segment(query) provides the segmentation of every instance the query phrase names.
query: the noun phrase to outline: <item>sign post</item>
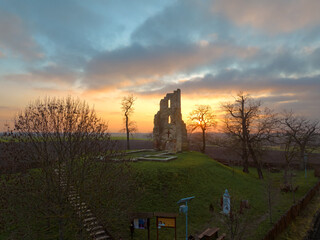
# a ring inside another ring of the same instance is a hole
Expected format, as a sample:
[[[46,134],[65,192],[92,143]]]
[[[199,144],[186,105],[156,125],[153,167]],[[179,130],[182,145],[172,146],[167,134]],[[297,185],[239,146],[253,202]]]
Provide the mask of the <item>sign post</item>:
[[[188,240],[188,201],[190,201],[195,198],[194,195],[193,197],[189,197],[180,199],[177,203],[180,204],[186,204],[184,205],[180,205],[179,212],[183,212],[186,216],[186,240]]]
[[[142,212],[138,213],[131,213],[131,222],[130,229],[132,238],[133,236],[134,229],[147,229],[148,231],[148,240],[150,240],[150,218],[155,217],[157,217],[156,218],[157,240],[159,239],[159,229],[164,228],[174,228],[175,230],[175,240],[177,239],[176,224],[176,218],[178,215],[177,213],[173,213],[153,212]]]
[[[159,229],[164,228],[174,228],[175,230],[175,238],[173,239],[177,239],[176,228],[176,218],[178,215],[179,214],[171,213],[159,213],[155,212],[154,215],[155,217],[156,215],[156,220],[157,236],[157,240],[159,239]]]
[[[132,213],[131,216],[132,223],[131,221],[132,226],[130,226],[131,234],[133,236],[134,229],[147,229],[148,233],[147,232],[148,238],[148,240],[150,240],[150,218],[154,217],[153,216],[153,212],[145,212],[143,213]]]

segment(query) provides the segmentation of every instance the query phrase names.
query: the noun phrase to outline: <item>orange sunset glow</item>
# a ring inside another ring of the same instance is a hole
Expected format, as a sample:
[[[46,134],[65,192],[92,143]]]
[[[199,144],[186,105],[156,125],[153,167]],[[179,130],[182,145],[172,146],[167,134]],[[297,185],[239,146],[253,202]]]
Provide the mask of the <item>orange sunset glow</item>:
[[[299,114],[314,119],[319,117],[318,103],[320,99],[319,61],[320,45],[319,33],[320,17],[314,9],[319,9],[319,2],[311,0],[308,5],[298,1],[261,2],[248,5],[245,1],[194,1],[166,1],[119,5],[112,2],[87,4],[83,3],[56,4],[39,2],[31,9],[28,4],[14,1],[0,3],[0,116],[1,130],[5,123],[9,123],[15,114],[35,99],[47,97],[64,97],[71,96],[88,102],[109,125],[109,132],[117,132],[122,128],[121,99],[125,96],[132,94],[137,98],[134,108],[133,120],[137,122],[138,132],[149,133],[153,128],[153,117],[159,109],[159,101],[168,93],[181,88],[183,118],[186,123],[188,115],[196,105],[210,105],[219,119],[221,102],[232,101],[237,92],[242,91],[263,102],[263,106],[272,108],[279,112],[292,109]]]

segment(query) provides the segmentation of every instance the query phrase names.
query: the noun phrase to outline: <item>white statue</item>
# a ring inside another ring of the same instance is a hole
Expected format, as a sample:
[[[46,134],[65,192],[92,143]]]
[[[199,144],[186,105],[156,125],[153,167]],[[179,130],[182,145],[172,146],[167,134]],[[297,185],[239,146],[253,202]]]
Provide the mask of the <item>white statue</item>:
[[[223,213],[225,214],[229,214],[230,212],[230,207],[231,209],[230,202],[230,196],[227,189],[226,189],[224,194],[223,197]]]

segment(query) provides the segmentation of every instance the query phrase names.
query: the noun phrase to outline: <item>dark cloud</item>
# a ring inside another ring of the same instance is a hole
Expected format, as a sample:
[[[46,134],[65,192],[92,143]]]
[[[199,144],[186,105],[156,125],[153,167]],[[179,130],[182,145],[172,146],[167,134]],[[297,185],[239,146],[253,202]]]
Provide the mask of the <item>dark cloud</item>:
[[[2,1],[0,4],[7,13],[14,16],[18,16],[24,24],[25,28],[29,29],[32,38],[36,40],[37,44],[41,46],[47,56],[46,57],[67,65],[71,67],[78,67],[83,65],[87,57],[96,54],[96,51],[92,45],[91,39],[95,34],[96,29],[100,27],[103,23],[102,19],[87,8],[81,5],[79,1],[62,1],[64,0],[50,1],[35,0],[25,1],[14,0],[10,1]],[[23,41],[28,38],[22,37]]]
[[[286,32],[291,32],[302,29],[319,25],[320,21],[320,17],[318,11],[320,4],[318,0],[310,0],[306,1],[302,0],[279,0],[275,1],[265,0],[254,1],[242,0],[231,0],[227,1],[220,0],[216,1],[209,1],[213,4],[211,8],[213,13],[219,13],[224,15],[230,19],[230,20],[239,25],[247,25],[257,29],[261,29],[272,34],[276,34]]]
[[[165,44],[176,42],[188,43],[203,39],[224,42],[228,42],[234,39],[236,30],[229,21],[217,14],[212,14],[210,7],[211,6],[210,1],[204,1],[185,0],[181,1],[178,1],[167,7],[157,14],[149,18],[140,26],[134,31],[131,38],[133,42],[137,42],[144,45]]]
[[[73,70],[65,66],[52,64],[54,65],[49,65],[44,67],[40,69],[31,69],[30,73],[34,76],[36,76],[35,79],[42,79],[42,81],[48,81],[64,83],[64,82],[68,83],[72,83],[75,82],[80,74]]]
[[[19,17],[1,10],[0,11],[0,49],[9,53],[7,54],[13,55],[17,57],[22,57],[27,60],[37,59],[42,57],[41,49],[40,48],[35,41],[30,31],[23,21]],[[0,51],[0,58],[5,56]]]
[[[320,47],[316,49],[310,54],[310,61],[312,61],[312,66],[316,69],[320,69]]]
[[[8,81],[12,81],[17,82],[22,84],[39,83],[52,83],[58,85],[63,84],[67,84],[72,85],[80,76],[80,74],[72,69],[61,65],[52,64],[39,68],[32,68],[28,69],[27,73],[14,74],[10,74],[3,76],[3,80]]]
[[[202,92],[223,93],[227,93],[233,91],[246,91],[258,93],[259,92],[267,92],[269,91],[277,94],[286,93],[296,93],[300,92],[301,94],[309,91],[313,92],[315,91],[320,92],[320,75],[309,77],[305,77],[296,79],[292,78],[279,78],[255,76],[251,74],[236,70],[230,70],[228,71],[224,71],[216,75],[208,74],[201,78],[200,77],[179,83],[164,85],[162,89],[157,91],[167,92],[172,89],[179,88],[183,89],[184,93],[191,94],[195,92],[196,89],[200,96]]]
[[[86,69],[88,87],[96,88],[113,84],[119,85],[120,82],[130,81],[134,83],[140,80],[145,79],[153,80],[183,72],[190,72],[206,66],[211,65],[215,62],[232,56],[235,59],[242,59],[249,58],[256,53],[255,49],[219,44],[206,43],[205,45],[197,44],[183,44],[157,45],[146,47],[137,44],[124,48],[106,52],[97,56],[90,61]]]
[[[308,68],[308,64],[305,60],[304,57],[298,56],[290,52],[290,51],[286,49],[282,51],[281,51],[277,54],[272,54],[271,60],[269,64],[265,67],[265,71],[272,72],[276,74],[282,73],[286,74],[299,73],[305,73],[309,70]]]
[[[184,95],[197,95],[200,97],[203,95],[209,95],[213,97],[222,95],[227,96],[232,94],[236,91],[244,91],[256,96],[263,96],[259,98],[264,102],[264,105],[277,110],[278,111],[285,109],[293,109],[298,112],[309,117],[317,118],[319,117],[320,85],[320,75],[316,75],[311,77],[291,78],[276,78],[264,76],[253,76],[252,73],[235,70],[224,71],[214,76],[209,74],[201,78],[196,78],[176,84],[172,84],[166,85],[162,88],[153,92],[153,94],[164,93],[172,91],[174,89],[180,88]],[[151,94],[146,92],[143,94]]]
[[[243,90],[256,90],[281,89],[280,91],[287,89],[298,88],[302,89],[319,85],[317,76],[320,56],[320,48],[308,53],[303,53],[299,50],[295,51],[291,49],[277,49],[269,52],[265,50],[257,51],[249,57],[240,58],[233,55],[234,51],[231,51],[231,57],[224,51],[223,57],[218,59],[212,66],[216,65],[215,72],[209,73],[202,77],[190,78],[186,77],[187,81],[183,81],[179,83],[172,83],[163,81],[159,81],[156,89],[165,91],[176,87],[185,88],[185,91],[193,91],[198,88],[205,91],[230,90],[234,89]],[[154,83],[147,85],[154,90]],[[148,87],[146,86],[144,91],[148,91]],[[132,90],[136,90],[133,86]]]

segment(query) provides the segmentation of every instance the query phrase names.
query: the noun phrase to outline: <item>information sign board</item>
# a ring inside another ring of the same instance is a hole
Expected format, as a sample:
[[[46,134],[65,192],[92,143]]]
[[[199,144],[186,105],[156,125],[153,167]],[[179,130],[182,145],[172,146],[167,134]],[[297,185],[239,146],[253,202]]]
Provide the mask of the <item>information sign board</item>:
[[[175,224],[176,223],[175,218],[159,217],[158,218],[158,225],[162,227],[161,228],[163,227],[174,228],[176,227]]]

